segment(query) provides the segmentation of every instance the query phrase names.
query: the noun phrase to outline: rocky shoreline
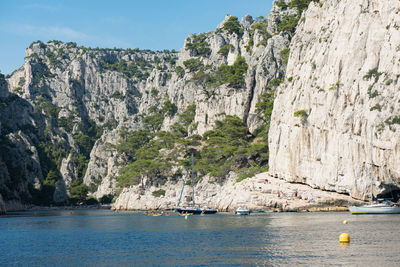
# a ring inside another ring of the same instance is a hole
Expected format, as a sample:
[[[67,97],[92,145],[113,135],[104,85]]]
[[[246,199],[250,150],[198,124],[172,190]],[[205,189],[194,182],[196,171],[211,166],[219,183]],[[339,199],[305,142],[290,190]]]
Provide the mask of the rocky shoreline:
[[[205,207],[211,207],[216,209],[220,212],[233,212],[241,205],[246,205],[250,210],[262,212],[276,210],[287,212],[296,212],[300,211],[321,212],[348,211],[347,206],[352,205],[359,205],[365,203],[354,199],[347,195],[316,189],[304,184],[293,183],[289,183],[283,180],[275,178],[266,173],[261,173],[237,183],[237,174],[232,172],[224,183],[220,184],[213,181],[211,177],[206,176],[199,182],[195,185],[195,202]],[[183,183],[182,181],[177,183],[169,182],[160,187],[151,187],[144,191],[138,186],[133,186],[129,188],[125,188],[117,199],[115,203],[108,205],[66,206],[53,206],[47,207],[22,205],[21,203],[14,203],[7,202],[2,204],[0,198],[0,214],[5,214],[6,211],[29,211],[65,210],[104,209],[111,209],[117,211],[128,210],[135,211],[158,210],[174,210],[177,204]],[[187,205],[191,203],[192,189],[190,186],[186,186],[182,195],[181,206]],[[157,196],[153,195],[153,192],[161,190],[165,190],[165,195]]]
[[[220,211],[231,212],[235,211],[237,207],[244,204],[253,211],[262,211],[276,209],[283,211],[346,211],[349,205],[363,204],[364,202],[356,200],[347,195],[315,189],[307,185],[290,183],[283,180],[272,177],[266,173],[262,173],[258,174],[254,177],[246,179],[240,182],[236,182],[237,178],[237,174],[231,173],[225,183],[219,184],[210,179],[207,175],[195,186],[195,202],[205,207],[211,207]],[[112,206],[112,209],[119,210],[170,210],[176,208],[183,182],[178,183],[167,183],[159,188],[152,187],[144,191],[138,186],[134,186],[124,189],[116,201]],[[181,205],[190,204],[192,191],[190,186],[185,186]],[[157,197],[152,193],[160,189],[165,190],[165,195]]]

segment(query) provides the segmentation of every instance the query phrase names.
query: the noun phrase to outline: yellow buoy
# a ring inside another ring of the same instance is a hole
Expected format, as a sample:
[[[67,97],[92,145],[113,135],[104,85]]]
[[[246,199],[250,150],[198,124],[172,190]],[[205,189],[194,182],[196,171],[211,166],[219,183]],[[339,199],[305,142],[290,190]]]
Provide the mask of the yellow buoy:
[[[188,218],[188,215],[185,215],[185,220],[189,219]]]
[[[345,221],[344,219],[343,224],[347,224],[348,223],[346,219]]]
[[[350,237],[347,233],[343,233],[341,234],[340,234],[339,238],[339,242],[342,243],[349,243],[350,241]]]

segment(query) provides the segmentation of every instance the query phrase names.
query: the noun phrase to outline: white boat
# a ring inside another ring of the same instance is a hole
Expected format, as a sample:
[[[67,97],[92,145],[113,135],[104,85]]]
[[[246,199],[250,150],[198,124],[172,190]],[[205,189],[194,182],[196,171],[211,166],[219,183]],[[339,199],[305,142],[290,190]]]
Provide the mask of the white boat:
[[[376,203],[378,204],[373,204],[361,206],[349,206],[349,211],[353,214],[400,214],[400,206],[394,204],[384,203]]]
[[[248,208],[244,207],[238,207],[235,212],[236,215],[248,215],[250,214],[250,210]]]
[[[374,183],[373,181],[375,180],[372,171],[371,172],[371,199],[373,203],[373,204],[366,205],[360,206],[350,206],[348,207],[349,211],[353,214],[393,214],[400,213],[400,204],[398,203],[394,203],[390,201],[386,200],[380,200],[375,197],[373,191]],[[373,143],[374,130],[374,126],[372,126],[371,131],[371,142],[370,140],[371,146]],[[373,164],[373,160],[374,158],[372,154],[373,150],[371,150],[371,158],[370,160],[372,166]]]

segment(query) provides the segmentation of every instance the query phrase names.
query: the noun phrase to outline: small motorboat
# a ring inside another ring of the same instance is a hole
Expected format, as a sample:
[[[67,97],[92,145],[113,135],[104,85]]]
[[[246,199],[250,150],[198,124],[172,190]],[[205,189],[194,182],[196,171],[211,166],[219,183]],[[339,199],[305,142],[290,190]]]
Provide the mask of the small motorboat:
[[[241,206],[237,208],[235,212],[236,215],[248,215],[250,214],[250,210],[246,207]]]

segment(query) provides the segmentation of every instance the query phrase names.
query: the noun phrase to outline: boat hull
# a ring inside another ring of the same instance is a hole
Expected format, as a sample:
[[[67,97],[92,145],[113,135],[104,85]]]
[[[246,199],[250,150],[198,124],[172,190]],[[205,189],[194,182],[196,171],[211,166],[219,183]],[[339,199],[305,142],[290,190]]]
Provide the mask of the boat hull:
[[[202,214],[213,214],[217,213],[217,210],[209,209],[191,208],[177,208],[176,211],[181,214],[193,214],[197,215]]]
[[[250,210],[247,208],[242,207],[238,207],[235,212],[236,215],[248,215],[250,214]]]
[[[358,206],[360,207],[352,206],[348,207],[350,212],[350,213],[355,214],[400,214],[400,207],[398,206],[380,206],[369,205],[365,206]]]

